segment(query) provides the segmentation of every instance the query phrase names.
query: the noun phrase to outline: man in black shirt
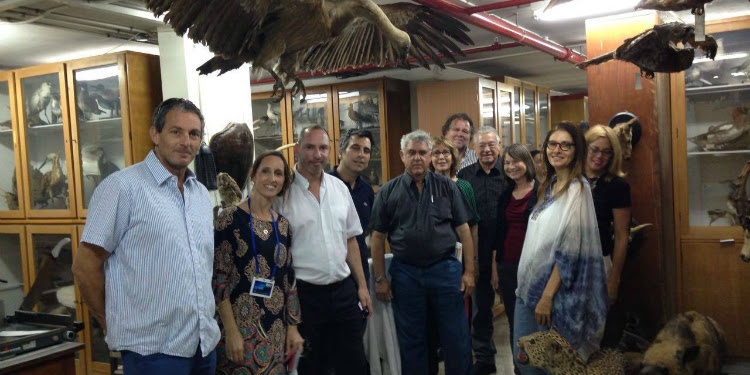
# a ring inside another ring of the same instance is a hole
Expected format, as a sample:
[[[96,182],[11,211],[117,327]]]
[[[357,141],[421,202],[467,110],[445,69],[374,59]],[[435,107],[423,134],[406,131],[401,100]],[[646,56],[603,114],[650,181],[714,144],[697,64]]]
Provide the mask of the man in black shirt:
[[[473,261],[463,267],[456,255],[456,243],[459,238],[467,259],[473,259],[473,245],[467,222],[470,216],[465,207],[462,195],[453,181],[428,171],[432,143],[428,133],[418,130],[401,138],[401,158],[407,171],[383,185],[376,197],[372,215],[372,251],[376,297],[384,302],[392,299],[403,374],[426,374],[428,369],[426,328],[425,319],[428,307],[434,312],[442,346],[446,354],[445,370],[447,375],[468,375],[471,370],[471,348],[463,297],[471,294],[475,281]],[[384,241],[387,234],[394,257],[389,268],[390,282],[386,279],[384,259]]]
[[[371,283],[370,279],[368,259],[370,255],[365,239],[367,235],[374,198],[374,193],[372,188],[360,175],[362,171],[368,167],[370,160],[373,141],[372,133],[367,130],[352,130],[347,133],[340,143],[339,152],[340,165],[334,167],[328,173],[342,180],[348,187],[354,203],[363,231],[361,235],[357,236],[357,240],[360,250],[365,278],[369,288]]]
[[[458,174],[458,178],[469,181],[473,187],[479,213],[481,220],[478,227],[478,278],[476,288],[472,297],[472,343],[475,359],[475,374],[481,375],[496,373],[495,357],[496,351],[493,339],[493,316],[492,309],[495,298],[495,292],[492,287],[491,277],[492,265],[495,261],[495,251],[494,247],[498,216],[498,206],[505,188],[502,167],[500,138],[494,128],[485,126],[476,131],[475,146],[479,161],[461,170]]]

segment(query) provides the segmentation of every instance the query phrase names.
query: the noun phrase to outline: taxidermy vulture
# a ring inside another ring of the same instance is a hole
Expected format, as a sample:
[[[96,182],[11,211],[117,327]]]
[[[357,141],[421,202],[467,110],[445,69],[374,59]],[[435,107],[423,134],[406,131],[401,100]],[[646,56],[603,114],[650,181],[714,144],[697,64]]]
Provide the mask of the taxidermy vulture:
[[[295,81],[292,91],[293,95],[301,91],[305,97],[304,85],[297,75],[298,70],[330,72],[350,67],[396,65],[409,68],[406,58],[411,55],[424,67],[429,68],[427,55],[432,63],[445,67],[436,51],[455,61],[453,53],[464,55],[455,41],[465,44],[474,44],[466,33],[469,29],[459,21],[429,8],[409,3],[397,3],[378,6],[371,0],[146,0],[146,6],[158,16],[166,13],[164,19],[180,36],[187,32],[190,39],[208,46],[216,56],[198,68],[202,75],[217,71],[221,73],[238,68],[245,63],[252,63],[254,72],[264,69],[275,79],[273,95],[280,90],[279,102],[285,95],[285,84],[291,80]]]
[[[636,5],[635,9],[649,9],[663,11],[674,11],[691,10],[692,14],[701,15],[704,13],[704,5],[713,1],[714,0],[642,0]]]
[[[706,35],[704,42],[695,42],[694,27],[690,25],[675,22],[655,26],[651,29],[625,40],[623,44],[614,51],[609,53],[586,61],[576,65],[580,68],[585,68],[613,60],[621,60],[635,64],[647,78],[653,78],[655,72],[664,73],[676,73],[689,68],[692,64],[695,53],[693,48],[699,48],[711,59],[715,58],[718,46],[715,40],[710,35]],[[684,48],[677,47],[677,43],[682,43]]]

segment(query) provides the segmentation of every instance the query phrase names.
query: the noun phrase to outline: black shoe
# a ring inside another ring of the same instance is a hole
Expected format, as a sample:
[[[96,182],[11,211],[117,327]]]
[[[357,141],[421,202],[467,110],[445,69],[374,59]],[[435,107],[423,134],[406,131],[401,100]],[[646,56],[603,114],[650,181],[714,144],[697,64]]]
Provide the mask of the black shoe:
[[[476,375],[487,375],[491,374],[496,373],[497,369],[494,363],[475,363],[474,365],[474,369],[473,374]]]

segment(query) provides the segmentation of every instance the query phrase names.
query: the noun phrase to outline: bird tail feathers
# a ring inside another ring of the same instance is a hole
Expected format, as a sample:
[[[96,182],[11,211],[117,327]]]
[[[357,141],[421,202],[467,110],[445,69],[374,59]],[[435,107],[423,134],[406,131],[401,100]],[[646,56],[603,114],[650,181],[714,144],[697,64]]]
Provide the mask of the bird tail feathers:
[[[584,69],[590,66],[594,65],[598,65],[609,61],[615,59],[615,52],[612,52],[593,58],[578,64],[575,65],[580,69]]]
[[[209,60],[199,67],[197,69],[201,75],[206,75],[214,72],[219,70],[219,76],[231,70],[236,69],[243,65],[245,62],[241,60],[236,59],[230,60],[225,59],[220,56],[215,56]]]

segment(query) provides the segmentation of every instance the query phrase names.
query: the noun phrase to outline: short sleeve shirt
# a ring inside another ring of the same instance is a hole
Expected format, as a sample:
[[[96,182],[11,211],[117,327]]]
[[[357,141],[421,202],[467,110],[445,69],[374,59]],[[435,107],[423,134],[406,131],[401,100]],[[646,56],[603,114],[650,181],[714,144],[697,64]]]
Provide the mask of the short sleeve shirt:
[[[613,232],[613,209],[632,207],[629,184],[623,178],[617,177],[613,177],[610,181],[606,181],[606,177],[602,177],[597,180],[590,183],[592,187],[592,193],[600,236],[603,256],[607,256],[611,255],[614,249]]]
[[[376,196],[371,219],[372,229],[387,234],[390,245],[395,258],[402,262],[421,267],[425,267],[450,256],[454,253],[457,240],[455,228],[467,222],[470,218],[464,199],[456,184],[449,179],[427,171],[424,182],[423,191],[419,193],[416,183],[408,173],[404,173],[383,185]]]

